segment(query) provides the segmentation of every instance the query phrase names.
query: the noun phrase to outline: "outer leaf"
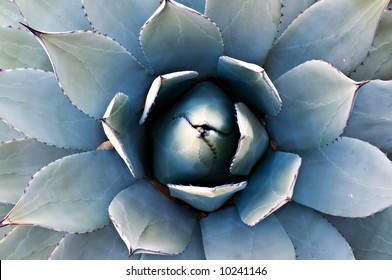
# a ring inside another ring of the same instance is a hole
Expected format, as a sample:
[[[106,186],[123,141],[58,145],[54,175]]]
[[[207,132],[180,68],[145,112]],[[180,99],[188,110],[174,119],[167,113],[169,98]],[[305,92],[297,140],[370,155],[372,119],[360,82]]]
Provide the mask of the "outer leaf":
[[[196,213],[190,211],[177,204],[175,204],[167,200],[155,190],[149,182],[140,180],[117,195],[109,206],[109,213],[114,224],[117,230],[127,246],[131,255],[137,253],[168,254],[179,254],[187,247],[190,241],[196,218]]]
[[[219,56],[223,54],[223,43],[221,35],[217,26],[203,15],[172,0],[164,0],[159,8],[147,22],[143,27],[140,34],[142,48],[155,73],[163,74],[186,70],[192,70],[196,71],[202,76],[211,76],[215,71]]]
[[[272,215],[260,223],[253,227],[249,227],[242,222],[235,208],[231,207],[220,211],[209,214],[206,218],[200,220],[205,253],[208,260],[215,259],[223,260],[226,259],[236,260],[245,259],[294,259],[295,255],[294,248],[286,233],[275,216]]]
[[[19,10],[15,4],[7,0],[0,0],[0,26],[13,26],[15,27],[19,25],[19,22],[23,22],[23,18],[20,14]]]
[[[308,208],[295,203],[289,203],[275,214],[288,234],[296,250],[296,258],[302,260],[333,260],[354,259],[353,252],[347,242],[335,228],[316,212]]]
[[[267,120],[267,128],[270,132],[269,136],[276,141],[280,149],[287,151],[308,149],[312,149],[331,142],[341,134],[347,122],[352,106],[355,93],[358,87],[358,85],[327,63],[320,61],[309,61],[293,69],[277,80],[275,84],[282,98],[284,106],[282,110],[277,116]]]
[[[0,117],[25,134],[46,143],[60,147],[82,149],[94,149],[105,140],[99,123],[76,109],[64,96],[61,92],[59,88],[53,73],[30,69],[19,69],[0,72]],[[47,101],[50,100],[50,103],[41,101]]]
[[[0,121],[0,143],[3,143],[8,142],[14,140],[20,140],[26,138],[26,136],[22,133],[13,128],[8,124],[3,121]]]
[[[369,83],[360,88],[356,97],[353,110],[350,115],[348,125],[344,131],[344,135],[350,137],[357,138],[370,143],[378,147],[385,152],[392,152],[392,81],[382,81],[376,80]]]
[[[308,151],[301,152],[300,155],[303,160],[296,186],[293,199],[297,202],[310,207],[327,214],[348,217],[362,217],[370,215],[392,205],[392,165],[389,159],[375,147],[365,142],[356,139],[344,137],[337,142],[324,148]]]
[[[353,219],[329,216],[326,217],[342,234],[353,248],[355,257],[358,259],[385,259],[392,260],[392,230],[391,226],[392,218],[392,208],[388,208],[381,212],[367,218],[357,218]]]
[[[7,236],[0,241],[0,259],[5,260],[31,260],[48,259],[49,256],[63,236],[64,233],[38,227],[30,227],[18,226],[11,231]]]
[[[224,1],[214,0],[206,0],[206,15],[210,17],[221,28],[224,41],[225,49],[224,54],[244,61],[262,65],[271,47],[277,31],[280,19],[281,11],[281,2],[277,0],[258,1],[258,0],[229,0]]]
[[[88,21],[84,14],[80,0],[69,0],[65,1],[61,0],[33,0],[35,1],[27,0],[17,0],[17,4],[28,24],[42,30],[49,31],[66,31],[87,29],[91,28]]]
[[[61,149],[46,145],[35,140],[31,139],[25,139],[2,144],[0,146],[0,201],[4,203],[10,203],[15,204],[23,194],[23,191],[31,177],[41,168],[53,161],[62,157],[75,153],[75,150],[71,150]]]
[[[3,225],[14,224],[33,224],[69,232],[87,232],[102,227],[110,221],[106,210],[114,196],[120,191],[131,184],[131,176],[121,160],[114,151],[94,151],[81,154],[72,155],[53,162],[36,174],[30,182],[26,192],[22,198],[2,222]]]
[[[197,11],[200,13],[204,14],[206,2],[206,0],[177,0],[176,2],[180,3]]]
[[[373,1],[363,0],[351,1],[353,0],[322,0],[313,5],[302,14],[289,26],[276,43],[271,50],[266,61],[266,69],[272,79],[274,80],[286,72],[298,65],[309,60],[318,59],[326,61],[331,63],[346,74],[354,70],[357,65],[361,63],[366,56],[371,45],[382,14],[389,0],[377,0]]]
[[[49,258],[55,260],[124,260],[128,259],[128,254],[127,249],[113,225],[109,224],[103,228],[92,232],[80,234],[67,234],[61,241]]]
[[[237,206],[242,221],[251,226],[255,225],[291,200],[294,188],[301,162],[301,158],[294,154],[279,152],[270,152],[253,170],[249,178],[249,183],[245,190],[244,190],[233,198]]]

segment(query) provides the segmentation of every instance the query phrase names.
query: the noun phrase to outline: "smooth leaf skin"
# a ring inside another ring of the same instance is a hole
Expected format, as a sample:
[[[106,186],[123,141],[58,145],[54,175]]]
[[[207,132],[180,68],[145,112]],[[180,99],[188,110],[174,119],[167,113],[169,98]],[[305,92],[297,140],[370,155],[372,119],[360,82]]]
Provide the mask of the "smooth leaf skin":
[[[159,8],[144,25],[140,34],[140,40],[143,51],[152,68],[156,74],[165,74],[180,71],[197,71],[201,77],[208,77],[215,73],[218,58],[223,54],[223,43],[220,31],[214,23],[203,15],[172,0],[164,0]]]
[[[5,69],[29,67],[30,68],[37,68],[42,70],[51,71],[52,69],[50,62],[44,50],[43,49],[31,33],[24,30],[8,27],[0,27],[0,36],[1,40],[0,49],[0,68]]]
[[[26,138],[26,136],[22,133],[13,128],[8,124],[3,121],[0,121],[0,142],[1,144],[15,140],[20,140]]]
[[[351,112],[348,124],[344,131],[344,136],[355,138],[362,140],[376,146],[385,152],[392,153],[392,147],[392,81],[388,81],[374,80],[365,85],[360,88],[357,94],[352,112]]]
[[[336,142],[325,147],[313,150],[300,152],[299,154],[303,160],[295,188],[293,200],[299,203],[310,207],[316,210],[327,214],[345,217],[363,217],[371,215],[384,209],[392,205],[392,164],[388,158],[378,149],[370,144],[354,138],[343,137]]]
[[[75,108],[63,94],[60,89],[53,73],[32,69],[12,69],[0,72],[0,118],[6,121],[14,127],[21,131],[26,135],[37,139],[48,144],[63,148],[69,148],[85,150],[94,149],[106,140],[99,122],[87,116]],[[50,100],[50,104],[43,102]]]
[[[257,110],[263,114],[272,115],[278,114],[282,106],[282,102],[278,93],[275,87],[264,70],[264,69],[257,65],[245,62],[225,56],[219,57],[217,76],[231,87],[232,93],[238,100],[254,106]]]
[[[102,227],[110,221],[107,210],[110,203],[117,193],[127,187],[134,181],[130,175],[128,170],[119,157],[114,151],[93,151],[64,157],[50,164],[34,175],[27,188],[25,193],[16,205],[2,222],[3,225],[13,224],[18,225],[37,225],[61,231],[76,233],[88,232]]]
[[[40,169],[53,161],[68,155],[74,154],[77,151],[73,150],[62,149],[46,145],[33,139],[24,139],[5,143],[0,145],[0,202],[5,203],[10,203],[15,204],[19,199],[21,197],[29,179]]]
[[[43,260],[48,259],[49,256],[63,237],[64,233],[48,229],[37,227],[17,226],[0,241],[0,260]]]
[[[261,160],[255,167],[249,177],[248,182],[248,186],[240,193],[234,197],[234,201],[237,207],[240,216],[243,222],[250,226],[254,226],[267,217],[291,200],[293,193],[295,184],[301,164],[301,159],[298,155],[284,152],[269,152],[266,157]]]
[[[346,218],[331,216],[325,216],[339,231],[353,248],[354,254],[357,259],[386,260],[392,260],[392,229],[390,225],[392,220],[392,209],[391,207],[366,218]]]
[[[89,21],[87,19],[82,8],[82,4],[80,0],[66,0],[68,1],[60,0],[33,0],[35,1],[27,0],[17,0],[16,2],[28,24],[38,29],[50,32],[54,32],[90,29]]]
[[[61,241],[50,256],[50,260],[128,260],[128,251],[113,225],[111,223],[101,229],[91,232],[80,234],[67,234]]]
[[[139,37],[140,29],[148,19],[160,5],[160,0],[118,0],[114,1],[102,0],[82,0],[82,2],[89,20],[94,28],[100,32],[106,34],[117,41],[123,46],[141,63],[148,68],[148,64],[140,46]],[[116,28],[112,28],[114,24]]]
[[[166,186],[168,186],[171,196],[182,200],[186,202],[190,205],[197,209],[204,211],[210,212],[215,210],[222,206],[225,202],[237,192],[242,191],[247,185],[247,181],[238,183],[234,184],[235,183],[214,187],[192,186],[174,185],[170,184]]]
[[[288,203],[275,213],[276,216],[289,236],[295,248],[297,260],[353,260],[354,258],[353,251],[347,242],[338,231],[331,224],[315,211],[311,209],[295,203]]]
[[[7,0],[0,0],[0,26],[12,26],[16,27],[19,26],[19,22],[23,22],[23,18],[20,14],[20,12],[17,6],[13,3]]]
[[[224,54],[228,56],[248,62],[263,65],[265,59],[273,43],[279,24],[281,12],[281,2],[278,0],[268,0],[264,1],[254,0],[206,0],[206,15],[212,19],[220,27],[224,41]]]
[[[277,259],[295,259],[295,253],[294,248],[288,236],[276,217],[272,214],[262,222],[253,227],[250,227],[243,223],[234,207],[230,207],[210,214],[206,217],[200,220],[204,248],[207,260],[236,260]]]
[[[12,204],[8,204],[0,203],[0,215],[1,219],[5,217],[8,212],[12,209],[14,205]],[[15,227],[13,226],[9,226],[5,227],[1,227],[0,230],[0,241]]]
[[[200,13],[204,14],[205,10],[206,2],[206,0],[178,0],[175,2],[177,2],[186,6],[199,12]]]
[[[364,0],[323,0],[316,3],[295,19],[274,45],[269,53],[264,66],[273,81],[291,69],[309,60],[317,59],[326,61],[332,64],[346,74],[348,74],[356,68],[365,58],[372,43],[382,14],[389,0],[376,0],[372,1]]]
[[[152,80],[152,76],[135,59],[126,49],[110,38],[100,34],[87,31],[82,31],[63,33],[42,33],[32,30],[45,48],[51,60],[54,71],[64,92],[75,105],[84,112],[97,119],[102,117],[109,103],[117,92],[123,92],[132,98],[132,105],[139,110],[141,109],[144,101],[145,95]]]
[[[356,90],[360,85],[345,76],[331,65],[325,62],[315,60],[306,62],[289,71],[274,83],[282,99],[283,107],[280,113],[275,117],[267,118],[266,123],[270,138],[275,140],[280,150],[287,151],[303,150],[316,148],[331,142],[341,135],[347,122],[352,106]]]
[[[114,225],[125,243],[129,249],[130,255],[142,253],[170,255],[182,253],[188,245],[191,239],[192,233],[196,220],[197,213],[189,210],[164,198],[158,191],[154,189],[150,182],[143,180],[139,180],[129,187],[122,191],[114,198],[109,207],[109,213]]]

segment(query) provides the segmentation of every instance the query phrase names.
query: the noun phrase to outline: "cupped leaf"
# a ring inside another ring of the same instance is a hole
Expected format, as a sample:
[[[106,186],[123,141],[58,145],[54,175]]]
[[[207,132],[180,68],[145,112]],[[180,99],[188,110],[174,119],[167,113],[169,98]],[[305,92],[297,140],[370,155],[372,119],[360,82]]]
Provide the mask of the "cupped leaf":
[[[128,259],[128,254],[127,249],[111,222],[110,224],[93,232],[78,234],[67,234],[61,241],[50,256],[50,260],[124,260]]]
[[[243,182],[223,185],[215,187],[189,186],[167,184],[171,195],[186,202],[190,205],[197,209],[204,211],[213,211],[217,209],[223,205],[227,200],[237,192],[243,190],[246,186],[247,182]]]
[[[63,237],[64,233],[56,231],[38,227],[17,226],[0,241],[0,259],[5,260],[43,260],[48,259],[51,253]]]
[[[251,227],[243,223],[234,207],[230,207],[210,214],[206,217],[200,220],[203,241],[205,253],[208,260],[214,259],[219,260],[229,259],[233,260],[272,259],[295,259],[295,253],[294,248],[288,236],[276,217],[273,214],[262,222],[253,227]]]
[[[110,221],[107,211],[108,206],[117,193],[127,187],[133,182],[128,170],[114,151],[94,151],[65,157],[50,164],[34,175],[27,188],[25,193],[16,205],[2,222],[2,225],[37,225],[67,232],[88,232],[104,226]]]
[[[268,0],[264,1],[252,0],[228,0],[224,1],[214,0],[206,0],[206,15],[210,17],[221,29],[222,35],[224,39],[224,54],[247,62],[263,65],[265,59],[273,43],[278,27],[281,15],[281,2],[278,0]]]
[[[145,24],[142,29],[140,35],[142,49],[156,74],[163,74],[180,71],[189,70],[197,71],[203,77],[212,75],[215,71],[219,56],[223,54],[223,41],[218,27],[211,21],[203,15],[195,11],[172,0],[164,0],[159,8]]]
[[[8,27],[0,27],[0,36],[1,40],[0,51],[0,69],[20,68],[24,67],[37,68],[43,70],[51,71],[52,69],[50,62],[44,50],[31,33],[24,30]]]
[[[351,110],[356,90],[360,86],[345,76],[331,65],[325,62],[319,61],[309,61],[289,71],[274,83],[277,88],[284,104],[282,111],[275,117],[267,118],[267,129],[271,138],[276,141],[279,149],[286,151],[312,149],[331,142],[341,135],[346,124]]]
[[[110,38],[100,34],[87,31],[72,32],[66,33],[42,33],[35,30],[30,30],[34,33],[45,48],[51,60],[55,73],[64,92],[77,107],[88,114],[96,118],[102,117],[108,104],[117,92],[124,92],[133,99],[132,105],[139,110],[141,109],[144,101],[145,95],[152,80],[152,76],[142,67],[128,51]]]
[[[263,114],[272,115],[278,114],[282,106],[282,102],[278,93],[278,92],[266,73],[263,68],[257,65],[245,62],[225,56],[219,57],[218,70],[218,77],[228,84],[231,87],[232,93],[237,99],[253,106]]]
[[[29,179],[40,169],[53,161],[76,152],[75,150],[61,149],[44,144],[32,139],[24,139],[5,143],[0,145],[0,202],[15,204],[19,199],[21,197]]]
[[[114,198],[109,207],[109,214],[116,228],[129,250],[130,254],[141,253],[170,255],[182,253],[188,245],[191,239],[192,233],[196,220],[197,213],[186,209],[180,205],[172,202],[166,199],[154,189],[148,181],[140,180],[131,186],[122,191]]]
[[[353,248],[354,254],[357,259],[369,259],[374,260],[379,259],[392,260],[392,230],[391,226],[392,218],[392,206],[376,214],[366,218],[346,218],[331,216],[325,216],[339,231]]]
[[[27,137],[24,134],[17,130],[13,128],[8,124],[5,122],[0,120],[0,143],[3,143],[15,140],[21,140],[25,138]]]
[[[299,153],[303,161],[299,174],[294,193],[293,200],[299,203],[310,207],[327,214],[346,217],[361,217],[368,216],[384,209],[392,205],[392,165],[389,159],[380,150],[368,143],[352,138],[344,137],[333,144],[315,150],[305,151]]]
[[[0,26],[11,26],[15,27],[19,26],[19,22],[23,22],[23,17],[22,17],[18,8],[15,4],[16,3],[6,0],[0,0]]]
[[[350,260],[354,259],[353,251],[347,242],[338,231],[326,220],[319,214],[311,209],[295,203],[289,203],[275,213],[277,217],[292,241],[296,252],[296,259],[303,260]]]
[[[32,69],[12,69],[0,72],[0,117],[8,123],[22,132],[26,135],[37,139],[50,145],[67,148],[81,149],[85,150],[94,149],[104,141],[104,136],[99,122],[87,116],[75,108],[65,97],[59,88],[55,77],[53,73]]]
[[[323,0],[316,3],[295,19],[273,46],[266,60],[265,67],[273,81],[291,69],[309,60],[316,59],[327,61],[345,73],[348,74],[356,68],[365,58],[374,38],[381,16],[389,0],[376,0],[372,1],[364,0]]]
[[[89,22],[85,16],[80,0],[52,0],[49,2],[46,0],[17,0],[17,4],[28,24],[42,30],[58,32],[61,31],[82,30],[90,28]]]
[[[346,136],[360,139],[376,146],[385,152],[392,152],[392,81],[386,81],[374,80],[360,88],[357,94],[352,112],[351,112],[347,127],[346,127],[343,135]]]
[[[301,158],[297,155],[289,153],[279,152],[269,152],[266,157],[261,160],[252,171],[249,178],[248,186],[240,193],[234,197],[234,201],[237,206],[242,221],[248,225],[253,226],[270,215],[292,199],[294,188],[301,162]]]
[[[230,173],[237,175],[243,175],[247,176],[256,163],[266,151],[269,145],[269,137],[265,129],[247,106],[243,103],[238,103],[235,105],[237,118],[240,134],[241,134],[237,150],[230,167]]]

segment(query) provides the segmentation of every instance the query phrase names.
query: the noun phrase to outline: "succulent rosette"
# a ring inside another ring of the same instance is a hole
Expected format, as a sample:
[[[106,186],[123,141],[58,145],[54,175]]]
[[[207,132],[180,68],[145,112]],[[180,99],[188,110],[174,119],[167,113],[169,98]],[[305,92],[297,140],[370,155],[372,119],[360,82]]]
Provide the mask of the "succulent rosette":
[[[0,0],[0,207],[1,223],[0,259],[365,259],[392,259],[392,165],[388,157],[392,151],[392,16],[390,0],[323,0],[319,1],[251,0],[117,0],[54,0],[49,3],[43,0]]]

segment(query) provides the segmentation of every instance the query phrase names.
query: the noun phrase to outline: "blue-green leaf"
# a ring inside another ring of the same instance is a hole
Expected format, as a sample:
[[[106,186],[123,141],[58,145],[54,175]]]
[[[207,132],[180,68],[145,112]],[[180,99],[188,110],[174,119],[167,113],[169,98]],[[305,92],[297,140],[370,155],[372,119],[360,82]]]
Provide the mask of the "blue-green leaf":
[[[298,65],[306,61],[314,59],[319,59],[331,63],[346,74],[354,70],[357,65],[361,63],[366,56],[374,37],[382,14],[389,0],[376,0],[372,1],[364,0],[323,0],[316,3],[295,19],[273,46],[266,60],[265,67],[271,78],[275,80],[286,72]]]
[[[184,251],[191,239],[192,233],[196,219],[197,213],[186,209],[182,206],[169,201],[154,189],[148,181],[141,180],[119,193],[113,200],[109,207],[109,214],[117,230],[128,248],[131,255],[137,253],[147,253],[168,255],[169,254],[178,254]]]
[[[344,135],[346,136],[360,139],[376,146],[385,152],[392,153],[392,81],[385,81],[375,80],[361,87],[358,92],[355,100],[354,107],[350,115],[347,127],[345,128]]]
[[[294,188],[301,162],[301,158],[297,155],[289,153],[279,152],[269,152],[266,157],[261,160],[259,164],[255,167],[250,175],[248,186],[240,193],[233,198],[236,204],[241,218],[247,225],[253,226],[261,221],[278,209],[291,200]]]
[[[20,140],[26,138],[26,136],[22,133],[13,128],[8,124],[5,122],[0,120],[0,143],[3,143],[15,140]]]
[[[0,203],[0,219],[3,219],[9,212],[14,206],[15,205],[11,204]],[[0,241],[14,228],[16,227],[14,226],[9,226],[5,227],[0,227]]]
[[[23,17],[22,17],[18,8],[13,2],[6,0],[0,0],[0,26],[11,26],[15,27],[19,26],[19,22],[23,22]]]
[[[215,72],[219,56],[223,54],[223,41],[219,30],[216,25],[203,15],[171,0],[164,0],[159,8],[142,28],[140,36],[142,48],[155,73],[160,74],[188,70],[196,71],[202,76],[209,76]]]
[[[209,214],[206,218],[202,218],[200,222],[205,253],[208,260],[222,260],[226,259],[231,260],[278,259],[295,259],[295,253],[294,248],[290,240],[282,226],[274,215],[270,216],[262,222],[253,227],[251,227],[243,223],[234,207],[230,207],[220,211]]]
[[[331,142],[341,135],[346,124],[351,110],[356,90],[359,85],[345,76],[331,65],[325,62],[319,61],[309,61],[291,70],[281,77],[275,83],[283,102],[283,107],[281,112],[277,116],[267,119],[267,129],[271,138],[276,141],[279,149],[286,151],[312,149]]]
[[[85,150],[94,149],[105,140],[104,135],[99,122],[87,116],[75,108],[63,94],[60,89],[53,73],[30,69],[13,69],[0,72],[0,117],[16,128],[21,131],[26,135],[37,139],[48,144],[66,148],[85,149]]]
[[[177,0],[176,2],[180,3],[187,6],[188,7],[197,11],[200,13],[204,14],[206,4],[206,0]]]
[[[104,226],[110,221],[107,209],[114,196],[132,183],[132,178],[122,161],[114,151],[94,151],[65,157],[50,164],[34,175],[27,188],[25,193],[16,205],[2,222],[3,225],[15,224],[32,225],[38,225],[63,231],[72,232],[88,232]]]
[[[347,242],[338,231],[319,214],[313,210],[295,203],[289,203],[276,212],[277,217],[292,241],[296,251],[296,258],[300,260],[350,260],[354,259],[353,251]]]
[[[278,0],[267,0],[263,1],[255,0],[228,0],[224,1],[214,0],[206,0],[206,15],[210,17],[220,27],[224,41],[224,54],[247,62],[263,65],[265,59],[271,47],[277,31],[281,14],[281,2]]]
[[[325,147],[299,153],[303,161],[299,174],[294,193],[293,200],[327,214],[348,217],[362,217],[370,215],[392,205],[392,164],[388,158],[380,150],[368,143],[352,138],[343,137],[336,142]]]

